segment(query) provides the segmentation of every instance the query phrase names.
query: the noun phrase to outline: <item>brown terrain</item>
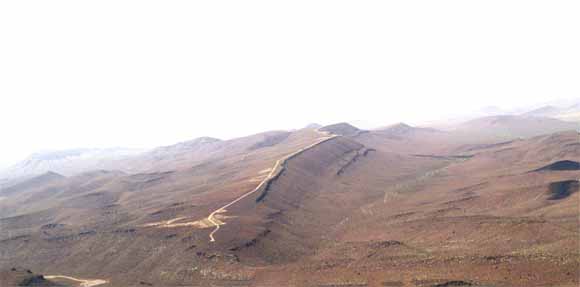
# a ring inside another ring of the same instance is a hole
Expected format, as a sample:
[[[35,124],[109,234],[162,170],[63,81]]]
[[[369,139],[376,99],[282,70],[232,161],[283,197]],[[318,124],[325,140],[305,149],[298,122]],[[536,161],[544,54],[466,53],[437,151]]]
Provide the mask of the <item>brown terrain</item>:
[[[22,286],[106,286],[370,286],[578,286],[580,274],[580,199],[579,187],[580,137],[577,125],[550,119],[511,116],[479,119],[465,123],[451,132],[399,124],[376,130],[364,131],[345,123],[293,131],[274,131],[231,140],[204,138],[157,149],[117,163],[117,169],[93,171],[67,177],[51,172],[2,187],[0,196],[0,286],[16,286],[29,277],[45,280],[39,285]],[[21,274],[27,268],[45,275]]]
[[[41,275],[35,273],[30,270],[26,270],[18,268],[12,267],[12,268],[0,271],[0,286],[47,286],[67,286],[50,280]]]

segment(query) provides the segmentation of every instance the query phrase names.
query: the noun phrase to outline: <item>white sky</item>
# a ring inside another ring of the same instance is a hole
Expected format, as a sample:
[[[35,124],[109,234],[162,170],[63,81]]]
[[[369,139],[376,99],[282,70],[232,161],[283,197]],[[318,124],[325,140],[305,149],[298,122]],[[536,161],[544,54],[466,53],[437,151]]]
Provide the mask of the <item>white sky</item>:
[[[111,146],[150,147],[169,144],[201,136],[228,138],[273,129],[297,128],[312,122],[327,123],[349,120],[364,127],[379,126],[400,121],[413,123],[477,109],[487,105],[511,107],[580,96],[580,1],[271,1],[14,1],[0,1],[0,166],[12,163],[37,150]]]

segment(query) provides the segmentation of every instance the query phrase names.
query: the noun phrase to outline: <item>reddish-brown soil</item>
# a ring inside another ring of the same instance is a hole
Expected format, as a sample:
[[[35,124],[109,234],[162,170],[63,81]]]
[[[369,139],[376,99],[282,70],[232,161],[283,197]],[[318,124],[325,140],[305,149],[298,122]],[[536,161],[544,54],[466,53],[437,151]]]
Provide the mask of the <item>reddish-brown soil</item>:
[[[270,182],[266,192],[256,192],[227,208],[215,242],[208,241],[212,228],[185,226],[161,228],[146,224],[176,219],[180,222],[202,220],[215,210],[255,188],[276,161],[318,140],[321,134],[309,128],[293,132],[272,132],[229,141],[207,140],[177,147],[168,147],[132,161],[148,172],[132,173],[101,171],[64,178],[51,173],[0,192],[0,267],[25,266],[42,273],[108,280],[107,286],[151,285],[166,286],[578,286],[580,257],[578,171],[573,169],[545,168],[567,161],[580,162],[579,134],[574,131],[560,132],[528,138],[489,137],[489,130],[479,140],[456,133],[398,125],[380,130],[363,132],[349,125],[339,124],[325,129],[340,134],[287,160],[283,171]]]

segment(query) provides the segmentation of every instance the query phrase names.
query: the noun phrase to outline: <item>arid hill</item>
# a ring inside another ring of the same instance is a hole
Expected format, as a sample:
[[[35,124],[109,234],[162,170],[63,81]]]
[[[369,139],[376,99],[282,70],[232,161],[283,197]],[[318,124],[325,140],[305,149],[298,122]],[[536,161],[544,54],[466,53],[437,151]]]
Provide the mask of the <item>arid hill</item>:
[[[544,117],[549,117],[558,115],[564,109],[553,106],[548,105],[550,106],[544,106],[525,113],[523,115],[527,116]]]
[[[580,103],[578,103],[568,106],[561,107],[551,106],[544,106],[525,113],[522,115],[531,116],[542,117],[546,117],[553,118],[565,121],[576,122],[580,122]]]
[[[521,119],[501,119],[499,124],[488,118],[465,125],[463,131],[439,131],[400,125],[373,131],[364,131],[345,123],[314,129],[269,132],[226,141],[205,138],[158,149],[123,162],[125,172],[100,170],[65,177],[51,172],[0,190],[0,267],[7,270],[16,264],[50,275],[62,275],[97,282],[102,286],[465,286],[578,286],[580,258],[578,170],[560,167],[563,163],[580,161],[579,135],[577,131],[546,132],[542,135],[522,138],[520,132],[505,134],[505,127]],[[545,121],[525,120],[525,133],[546,127]]]
[[[41,275],[36,274],[29,270],[24,270],[20,268],[12,267],[5,270],[0,270],[0,286],[5,287],[26,286],[45,287],[54,286],[52,287],[63,286],[70,286],[51,281],[46,279]]]
[[[571,130],[576,130],[580,129],[580,123],[566,122],[551,118],[531,116],[501,115],[503,116],[494,116],[476,119],[459,125],[454,131],[458,133],[473,137],[478,140],[495,139],[493,140],[504,139],[511,139],[521,137],[529,137],[562,131]]]
[[[330,132],[328,133],[344,136],[356,136],[363,132],[363,131],[347,123],[339,123],[331,125],[330,125],[319,128],[319,130],[325,132]]]
[[[140,154],[144,151],[139,149],[115,148],[108,148],[106,149],[77,149],[42,152],[33,154],[24,160],[4,170],[0,170],[0,185],[9,180],[20,180],[39,175],[50,171],[65,175],[75,175],[84,172],[99,169],[115,169],[118,162],[126,160]]]

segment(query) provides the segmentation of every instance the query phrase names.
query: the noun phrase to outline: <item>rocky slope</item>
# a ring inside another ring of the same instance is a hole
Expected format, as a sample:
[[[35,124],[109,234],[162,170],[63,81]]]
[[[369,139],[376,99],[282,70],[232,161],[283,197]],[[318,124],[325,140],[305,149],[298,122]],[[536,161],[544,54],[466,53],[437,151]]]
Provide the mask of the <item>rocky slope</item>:
[[[558,132],[522,139],[515,136],[490,143],[489,130],[481,130],[481,141],[470,132],[466,140],[463,133],[443,132],[400,125],[381,130],[363,132],[347,123],[315,129],[304,129],[291,132],[274,131],[226,141],[206,138],[158,149],[123,163],[135,167],[140,172],[94,171],[70,176],[48,173],[0,190],[0,268],[11,268],[15,263],[49,275],[58,274],[109,281],[108,286],[154,285],[235,286],[578,286],[579,264],[578,178],[574,163],[580,162],[580,147],[576,131]],[[215,217],[221,224],[212,243],[208,237],[216,225],[207,219],[212,212],[235,201]],[[265,180],[282,158],[282,168],[257,192],[238,200]],[[534,120],[526,129],[541,130],[545,124]],[[486,118],[483,123],[493,131],[494,125]],[[499,123],[498,134],[503,130],[504,123]]]

